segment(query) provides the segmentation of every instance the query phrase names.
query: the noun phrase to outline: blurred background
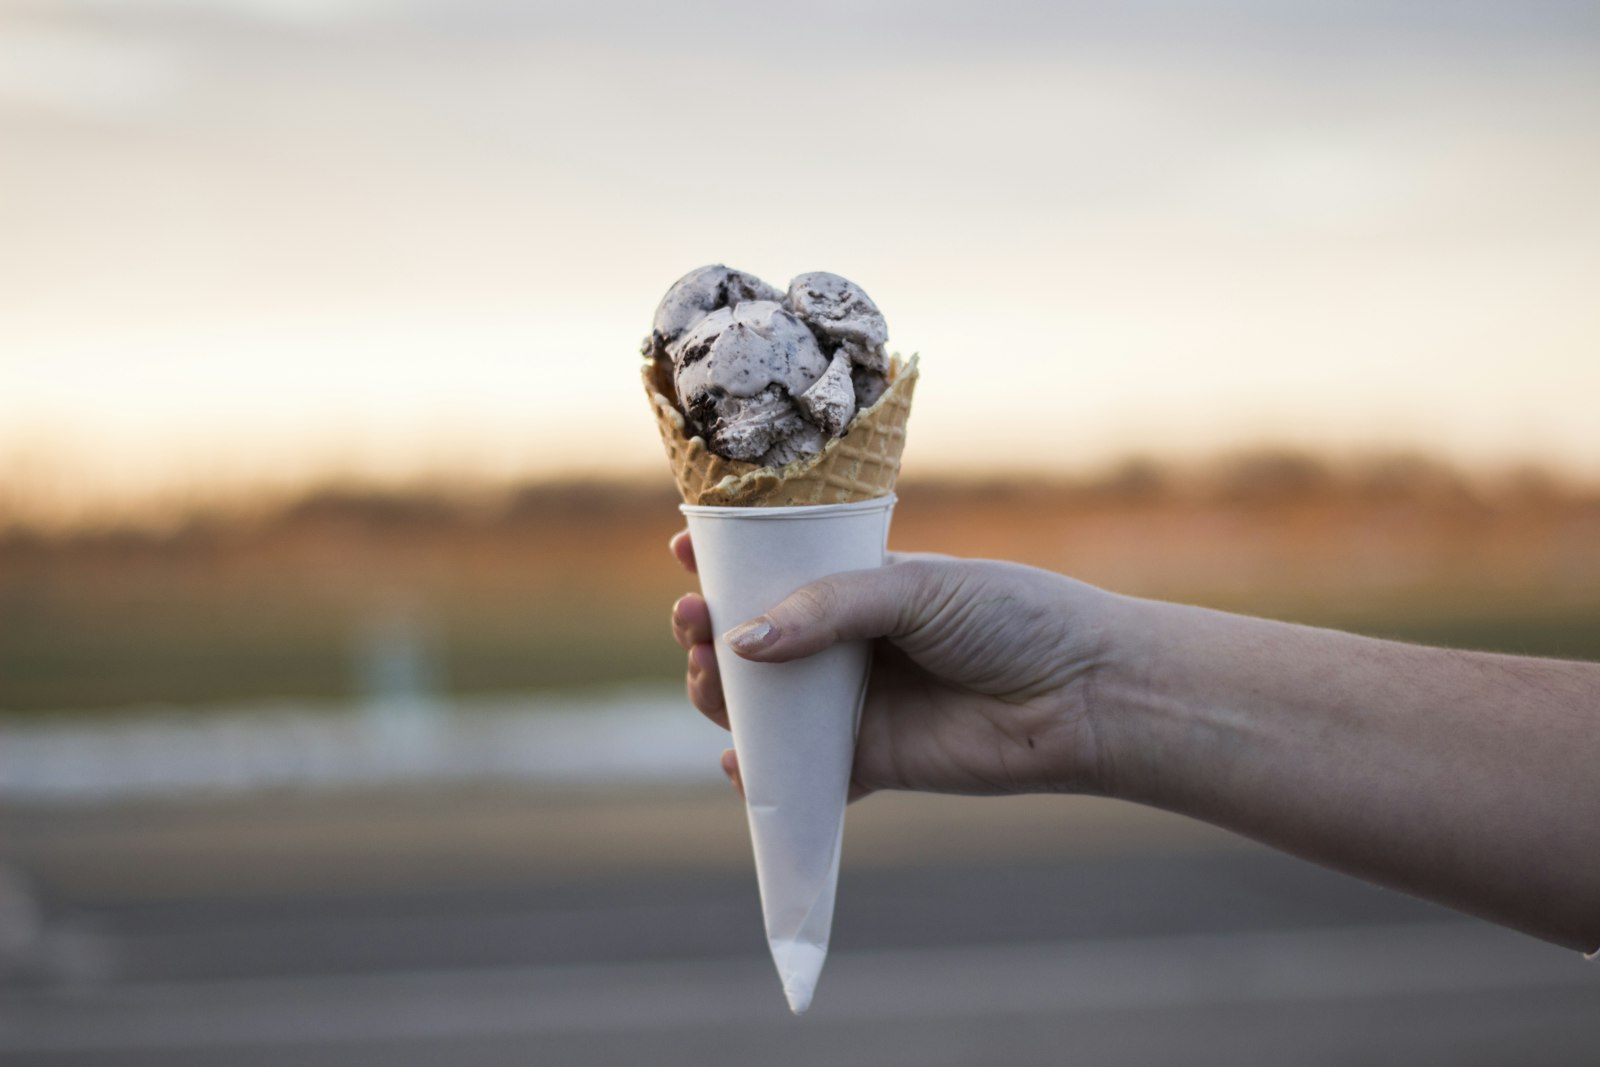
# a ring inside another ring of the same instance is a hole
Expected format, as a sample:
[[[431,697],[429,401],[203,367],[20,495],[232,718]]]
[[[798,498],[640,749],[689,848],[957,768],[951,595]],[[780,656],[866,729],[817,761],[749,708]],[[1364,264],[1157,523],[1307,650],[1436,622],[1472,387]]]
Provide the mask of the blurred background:
[[[1572,955],[1274,854],[1202,825],[1089,798],[875,797],[851,810],[832,954],[811,1015],[789,1019],[765,949],[742,810],[715,768],[724,737],[687,707],[665,611],[692,582],[665,554],[677,503],[636,376],[636,353],[664,288],[694,266],[721,261],[777,282],[821,268],[859,281],[887,314],[893,347],[924,359],[892,545],[1023,560],[1124,591],[1459,647],[1600,659],[1600,10],[1592,4],[1287,0],[750,4],[464,0],[0,0],[0,1063],[462,1063],[1591,1063],[1600,973]]]

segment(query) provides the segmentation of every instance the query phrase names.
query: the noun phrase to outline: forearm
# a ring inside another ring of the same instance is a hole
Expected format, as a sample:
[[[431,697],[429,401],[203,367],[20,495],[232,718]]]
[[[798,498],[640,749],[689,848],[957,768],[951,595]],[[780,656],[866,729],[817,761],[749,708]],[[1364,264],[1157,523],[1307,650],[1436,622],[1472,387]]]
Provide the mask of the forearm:
[[[1114,795],[1200,818],[1324,864],[1586,951],[1600,947],[1600,666],[1431,649],[1155,602],[1119,600],[1112,653],[1095,683],[1105,789]]]

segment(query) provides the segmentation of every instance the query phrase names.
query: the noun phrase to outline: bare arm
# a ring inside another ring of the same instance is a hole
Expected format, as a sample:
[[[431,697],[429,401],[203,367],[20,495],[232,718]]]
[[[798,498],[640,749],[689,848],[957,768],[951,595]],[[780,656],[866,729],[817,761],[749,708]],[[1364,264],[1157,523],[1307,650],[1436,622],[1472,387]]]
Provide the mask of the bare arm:
[[[883,637],[864,709],[856,759],[855,794],[890,789],[975,793],[1058,791],[1099,793],[1205,820],[1297,855],[1587,952],[1600,947],[1600,665],[1433,649],[1107,593],[1059,575],[1017,565],[927,557],[898,557],[892,566],[822,579],[729,636],[741,656],[774,662],[809,655],[838,640]],[[689,654],[689,696],[704,713],[727,725],[704,600],[691,594],[674,609],[674,630]],[[692,568],[692,550],[681,536],[673,549]]]
[[[1209,821],[1309,859],[1588,952],[1600,945],[1600,665],[1425,648],[1161,603],[1120,599],[1114,605],[1116,641],[1095,683],[1107,793]]]

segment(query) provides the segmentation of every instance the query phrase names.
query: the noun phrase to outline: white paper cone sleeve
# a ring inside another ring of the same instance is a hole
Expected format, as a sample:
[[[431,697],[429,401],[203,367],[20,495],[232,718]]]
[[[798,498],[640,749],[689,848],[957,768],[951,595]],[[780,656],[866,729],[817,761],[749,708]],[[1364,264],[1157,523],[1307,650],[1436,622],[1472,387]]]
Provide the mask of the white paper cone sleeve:
[[[883,565],[894,496],[847,504],[775,508],[682,507],[692,536],[702,590],[709,607],[719,668],[742,777],[768,941],[790,1006],[797,1014],[808,1008],[828,947],[856,730],[870,663],[870,645],[864,641],[836,645],[810,658],[783,664],[753,663],[734,654],[720,637],[728,628],[768,611],[801,586],[829,574]]]

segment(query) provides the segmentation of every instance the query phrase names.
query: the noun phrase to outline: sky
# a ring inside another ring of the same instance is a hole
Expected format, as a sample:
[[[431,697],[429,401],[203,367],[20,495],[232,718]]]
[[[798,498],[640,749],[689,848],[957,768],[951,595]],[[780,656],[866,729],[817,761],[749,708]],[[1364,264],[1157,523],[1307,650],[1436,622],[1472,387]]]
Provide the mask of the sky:
[[[1123,3],[825,1],[808,4],[432,0],[0,0],[0,509],[59,517],[250,493],[332,477],[472,482],[587,473],[666,474],[637,375],[638,349],[663,290],[692,267],[720,261],[774,281],[826,269],[860,282],[887,316],[892,349],[920,353],[923,369],[905,462],[908,472],[1082,471],[1134,454],[1176,459],[1271,443],[1333,452],[1414,448],[1469,464],[1541,463],[1590,479],[1600,471],[1600,8],[1592,3],[1130,0]]]

